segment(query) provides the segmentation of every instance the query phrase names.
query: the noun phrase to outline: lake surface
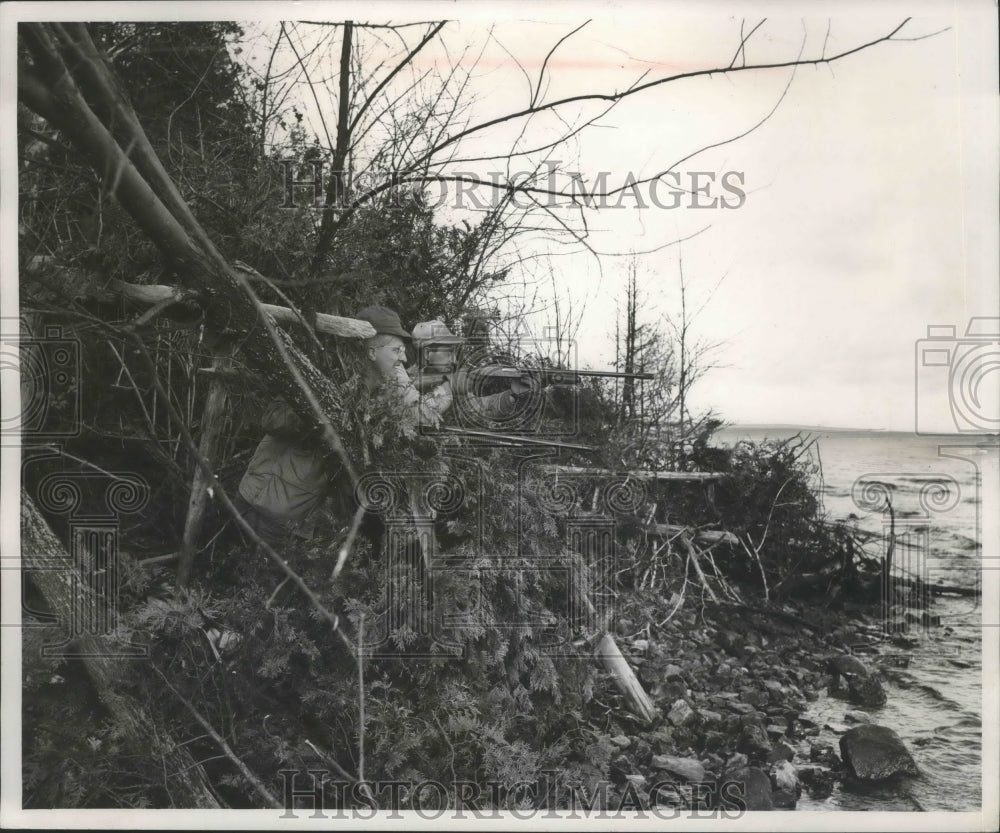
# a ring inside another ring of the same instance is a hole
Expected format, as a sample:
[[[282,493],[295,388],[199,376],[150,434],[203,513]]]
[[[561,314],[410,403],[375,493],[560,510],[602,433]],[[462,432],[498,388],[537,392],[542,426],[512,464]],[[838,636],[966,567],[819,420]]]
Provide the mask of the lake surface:
[[[817,440],[813,459],[821,466],[822,478],[816,485],[828,514],[834,518],[856,517],[859,527],[879,537],[871,546],[872,554],[882,555],[891,523],[885,496],[891,498],[895,531],[894,573],[945,586],[979,588],[984,564],[997,564],[997,539],[983,539],[983,508],[997,514],[998,496],[982,492],[995,490],[998,451],[995,439],[946,435],[932,436],[885,432],[802,430]],[[890,727],[900,735],[918,763],[921,775],[898,788],[882,789],[863,794],[838,790],[828,799],[817,801],[804,794],[798,808],[809,810],[976,810],[982,802],[982,702],[983,680],[982,635],[984,625],[996,625],[995,611],[984,613],[978,599],[943,595],[929,599],[927,611],[940,619],[940,625],[911,624],[906,634],[913,647],[902,648],[887,641],[865,659],[881,670],[889,698],[885,708],[868,710],[873,722]],[[838,737],[850,726],[843,717],[853,706],[845,701],[822,696],[807,715],[824,728],[818,739],[838,747]],[[715,436],[719,444],[792,436],[797,429],[728,427]]]

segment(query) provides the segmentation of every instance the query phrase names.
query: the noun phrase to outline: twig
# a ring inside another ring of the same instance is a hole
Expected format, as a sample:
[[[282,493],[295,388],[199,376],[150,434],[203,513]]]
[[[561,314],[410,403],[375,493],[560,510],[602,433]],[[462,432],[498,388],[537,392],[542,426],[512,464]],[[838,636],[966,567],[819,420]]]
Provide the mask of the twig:
[[[364,678],[364,614],[362,613],[359,618],[358,629],[358,642],[357,659],[358,681],[359,715],[358,740],[358,773],[360,781],[364,782],[364,754],[365,732],[365,701]]]
[[[365,512],[364,506],[359,506],[355,512],[348,535],[344,543],[338,552],[338,558],[330,577],[331,582],[336,581],[344,566],[347,558],[352,548]]]
[[[283,587],[287,584],[291,577],[286,576],[276,587],[269,597],[265,605],[265,610],[270,610],[271,606]]]
[[[702,570],[698,560],[698,554],[689,536],[685,535],[680,536],[682,542],[688,554],[688,557],[694,568],[702,584],[714,602],[718,603],[718,599],[708,582],[707,578]]]
[[[182,695],[170,682],[158,667],[153,664],[152,668],[161,679],[169,690],[175,695],[207,733],[216,743],[227,757],[240,771],[247,779],[257,792],[268,804],[271,808],[281,809],[282,805],[270,792],[260,780],[233,751],[228,744],[214,729],[189,700]]]

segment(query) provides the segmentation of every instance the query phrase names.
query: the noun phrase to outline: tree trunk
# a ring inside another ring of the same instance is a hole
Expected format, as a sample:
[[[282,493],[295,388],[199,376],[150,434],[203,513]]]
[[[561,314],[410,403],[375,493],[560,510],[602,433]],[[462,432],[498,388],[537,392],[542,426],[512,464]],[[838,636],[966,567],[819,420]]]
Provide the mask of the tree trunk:
[[[202,528],[212,482],[208,478],[203,467],[195,465],[177,575],[178,585],[185,586],[188,582]],[[209,389],[200,423],[199,456],[205,460],[214,472],[217,466],[218,448],[226,413],[227,392],[225,384],[216,378],[209,382]],[[213,368],[220,371],[228,370],[231,361],[230,356],[231,348],[227,347],[213,360]]]
[[[122,659],[111,644],[89,636],[80,636],[78,642],[82,661],[99,697],[121,729],[138,756],[163,759],[164,783],[174,808],[193,809],[218,809],[224,806],[214,793],[203,769],[192,757],[187,748],[178,745],[145,707],[120,691],[122,672],[130,667],[141,674],[141,666],[128,664],[148,661]],[[68,566],[53,569],[53,563],[69,565],[71,560],[63,545],[55,536],[27,493],[21,492],[21,548],[24,570],[30,572],[30,579],[40,592],[52,612],[63,622],[71,622],[81,603],[79,594],[85,583],[72,581]]]

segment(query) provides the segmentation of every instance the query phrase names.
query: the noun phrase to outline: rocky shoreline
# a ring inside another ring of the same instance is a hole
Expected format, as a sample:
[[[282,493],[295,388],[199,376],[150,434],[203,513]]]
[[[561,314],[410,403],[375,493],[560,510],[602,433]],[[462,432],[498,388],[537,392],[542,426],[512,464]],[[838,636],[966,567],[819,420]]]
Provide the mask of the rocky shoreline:
[[[881,642],[869,608],[860,607],[833,612],[797,604],[763,608],[683,601],[676,597],[663,605],[665,611],[677,610],[668,620],[635,632],[642,619],[623,615],[618,630],[623,652],[663,717],[650,728],[619,720],[622,731],[607,738],[614,747],[610,764],[611,779],[624,792],[635,792],[641,801],[664,802],[661,790],[649,797],[645,789],[668,780],[683,788],[666,800],[697,810],[727,800],[749,810],[794,809],[804,793],[816,800],[829,797],[838,783],[850,787],[890,783],[918,773],[914,760],[892,728],[877,725],[877,712],[887,701],[879,673],[862,657]],[[820,726],[808,717],[809,707],[824,694],[844,700],[846,726]],[[840,734],[839,750],[817,739],[823,728]]]

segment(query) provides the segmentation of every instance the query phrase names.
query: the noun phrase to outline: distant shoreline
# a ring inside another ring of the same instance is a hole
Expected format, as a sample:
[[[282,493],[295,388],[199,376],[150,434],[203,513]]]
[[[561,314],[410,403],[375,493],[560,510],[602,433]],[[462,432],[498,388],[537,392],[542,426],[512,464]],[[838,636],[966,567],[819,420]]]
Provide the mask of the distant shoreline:
[[[718,429],[717,433],[747,431],[757,432],[766,431],[820,433],[871,434],[956,439],[969,439],[976,440],[980,439],[995,440],[1000,439],[1000,434],[987,432],[967,433],[952,432],[930,433],[890,429],[786,424],[728,424]]]

